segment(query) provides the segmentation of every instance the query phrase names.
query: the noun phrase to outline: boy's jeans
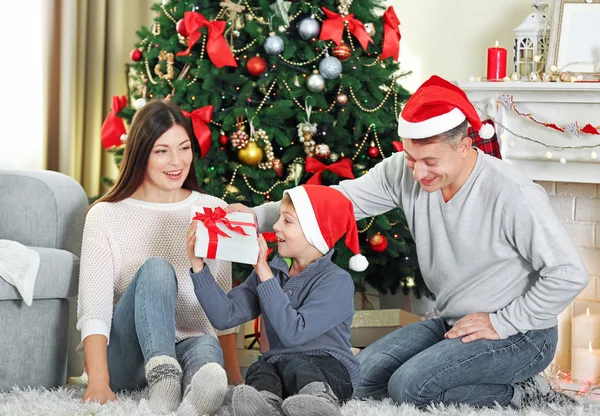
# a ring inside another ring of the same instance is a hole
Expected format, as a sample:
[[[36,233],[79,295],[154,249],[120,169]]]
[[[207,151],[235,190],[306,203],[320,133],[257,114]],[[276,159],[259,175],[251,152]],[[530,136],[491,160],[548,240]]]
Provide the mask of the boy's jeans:
[[[114,391],[131,390],[146,386],[144,366],[152,357],[164,355],[176,358],[182,367],[183,373],[182,387],[184,392],[194,374],[205,364],[215,362],[223,366],[223,354],[218,339],[211,335],[189,338],[176,344],[175,337],[175,307],[177,295],[177,282],[175,273],[171,265],[165,259],[153,257],[147,260],[140,268],[118,302],[114,310],[108,352],[108,363],[111,387]]]
[[[503,340],[480,340],[464,343],[459,339],[445,339],[444,335],[450,328],[442,319],[436,318],[403,327],[378,340],[359,353],[357,357],[362,366],[363,376],[354,397],[364,398],[371,397],[378,399],[389,396],[397,403],[409,403],[421,407],[434,403],[456,404],[461,403],[478,406],[510,405],[514,391],[513,384],[531,377],[543,371],[552,361],[557,343],[557,327],[518,334]]]

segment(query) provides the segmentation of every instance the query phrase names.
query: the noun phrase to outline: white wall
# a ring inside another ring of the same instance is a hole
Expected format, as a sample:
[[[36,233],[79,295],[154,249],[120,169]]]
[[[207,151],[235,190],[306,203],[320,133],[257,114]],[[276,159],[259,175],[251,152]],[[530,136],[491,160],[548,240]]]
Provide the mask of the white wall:
[[[450,81],[467,81],[470,75],[486,77],[487,59],[487,48],[493,46],[496,40],[508,50],[507,75],[512,73],[514,29],[523,21],[532,8],[533,0],[391,0],[388,4],[393,5],[400,22],[401,38],[400,62],[404,71],[414,71],[403,81],[403,86],[413,92],[418,86],[432,75],[438,75]]]

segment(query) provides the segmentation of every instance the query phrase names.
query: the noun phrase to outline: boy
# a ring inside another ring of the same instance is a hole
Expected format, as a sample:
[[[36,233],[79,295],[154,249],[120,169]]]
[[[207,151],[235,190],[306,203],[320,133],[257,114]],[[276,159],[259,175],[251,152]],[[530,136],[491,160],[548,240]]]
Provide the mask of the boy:
[[[202,259],[193,256],[195,233],[188,235],[188,244],[192,266],[191,274],[197,298],[214,328],[230,328],[251,320],[262,314],[271,349],[248,369],[245,384],[235,388],[231,399],[235,416],[268,415],[341,415],[338,404],[352,397],[353,387],[360,378],[360,366],[350,350],[350,327],[354,313],[354,284],[349,274],[332,262],[333,246],[346,233],[345,243],[355,254],[350,261],[350,269],[362,271],[368,266],[366,258],[359,254],[358,235],[351,202],[340,191],[324,186],[304,185],[285,191],[280,210],[280,218],[273,227],[278,240],[278,253],[270,263],[266,262],[267,245],[263,237],[259,236],[260,254],[254,271],[243,283],[226,294],[217,284]],[[284,258],[292,259],[290,266]]]

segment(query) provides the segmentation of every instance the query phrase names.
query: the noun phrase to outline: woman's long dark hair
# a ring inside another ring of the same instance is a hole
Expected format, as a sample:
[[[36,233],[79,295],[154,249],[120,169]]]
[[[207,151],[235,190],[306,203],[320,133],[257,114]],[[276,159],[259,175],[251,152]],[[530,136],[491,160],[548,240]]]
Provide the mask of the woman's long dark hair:
[[[168,101],[156,100],[148,103],[135,113],[131,126],[118,177],[113,187],[103,196],[96,201],[92,206],[99,202],[116,202],[121,201],[131,196],[143,182],[150,154],[157,139],[173,126],[178,125],[185,129],[191,141],[194,137],[188,119],[184,116],[178,106]],[[189,172],[181,188],[202,192],[195,173],[193,158]]]

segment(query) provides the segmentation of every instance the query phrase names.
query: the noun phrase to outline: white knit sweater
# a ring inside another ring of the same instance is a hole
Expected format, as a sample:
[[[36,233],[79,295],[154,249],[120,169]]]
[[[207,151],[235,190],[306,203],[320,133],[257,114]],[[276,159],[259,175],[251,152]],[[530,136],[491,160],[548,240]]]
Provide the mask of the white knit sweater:
[[[221,335],[233,332],[233,330],[218,331],[213,328],[195,296],[193,283],[189,274],[190,262],[186,253],[185,236],[191,217],[190,206],[223,207],[227,204],[218,198],[194,192],[185,200],[174,203],[150,203],[129,198],[115,203],[100,202],[87,213],[83,237],[81,257],[77,328],[81,331],[82,340],[93,334],[103,334],[109,339],[113,309],[138,270],[149,257],[160,257],[166,259],[174,268],[178,281],[178,294],[176,306],[176,341],[204,334]],[[228,293],[232,286],[231,262],[206,259],[206,262],[219,286]]]

